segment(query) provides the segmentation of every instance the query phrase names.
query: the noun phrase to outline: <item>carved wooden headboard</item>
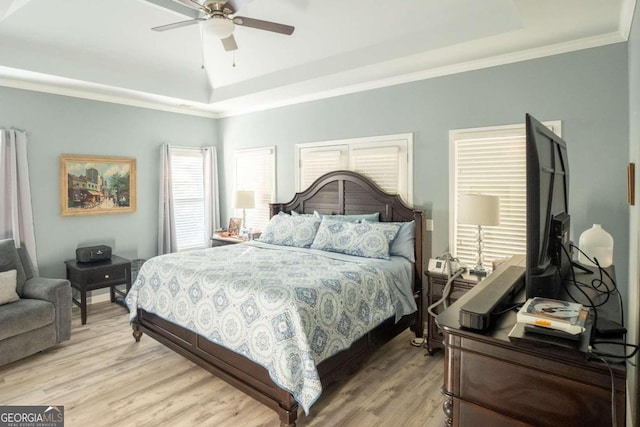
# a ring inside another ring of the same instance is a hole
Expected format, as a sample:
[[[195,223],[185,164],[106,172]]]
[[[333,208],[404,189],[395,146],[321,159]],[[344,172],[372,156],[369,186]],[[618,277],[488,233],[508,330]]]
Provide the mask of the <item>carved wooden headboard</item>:
[[[291,201],[284,203],[276,203],[270,204],[270,211],[271,217],[281,211],[288,213],[295,211],[299,213],[312,213],[316,211],[321,214],[364,214],[380,212],[380,222],[406,222],[415,220],[415,253],[416,259],[414,273],[414,293],[422,304],[423,247],[423,211],[412,209],[403,202],[398,195],[392,195],[384,192],[378,186],[365,176],[351,171],[340,170],[327,173],[319,178],[305,190],[295,194]]]

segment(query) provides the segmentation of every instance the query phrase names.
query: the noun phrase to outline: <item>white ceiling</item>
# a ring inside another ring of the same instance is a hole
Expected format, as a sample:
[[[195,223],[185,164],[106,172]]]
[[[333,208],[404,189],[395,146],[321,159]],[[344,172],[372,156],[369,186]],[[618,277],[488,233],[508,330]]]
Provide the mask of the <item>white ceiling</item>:
[[[0,0],[0,85],[213,117],[220,117],[458,72],[624,41],[628,38],[635,0],[371,0],[241,0],[238,15],[296,26],[291,36],[237,26],[233,34],[239,47],[235,53],[225,52],[220,41],[205,35],[202,41],[199,24],[158,33],[149,28],[195,17],[196,13],[176,0]]]

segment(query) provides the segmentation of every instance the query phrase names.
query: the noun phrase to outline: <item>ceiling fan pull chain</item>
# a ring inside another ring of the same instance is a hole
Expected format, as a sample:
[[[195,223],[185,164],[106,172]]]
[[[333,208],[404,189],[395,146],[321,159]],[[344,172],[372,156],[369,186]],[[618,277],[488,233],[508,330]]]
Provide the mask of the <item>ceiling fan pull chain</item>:
[[[236,50],[232,51],[232,53],[233,57],[232,55],[233,60],[232,67],[236,68],[234,67],[236,67],[235,58],[235,51]]]
[[[204,26],[200,25],[200,29],[201,47],[201,69],[205,70],[204,61],[205,63],[204,54],[204,32],[203,27]]]

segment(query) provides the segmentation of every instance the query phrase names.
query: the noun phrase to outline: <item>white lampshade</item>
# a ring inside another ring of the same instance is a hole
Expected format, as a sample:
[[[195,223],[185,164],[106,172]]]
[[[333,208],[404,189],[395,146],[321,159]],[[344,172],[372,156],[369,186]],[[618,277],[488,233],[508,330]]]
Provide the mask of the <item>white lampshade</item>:
[[[221,17],[214,16],[203,23],[203,29],[208,33],[218,38],[224,39],[230,36],[233,32],[235,24],[232,20]]]
[[[457,222],[461,224],[468,224],[486,226],[495,226],[500,224],[499,207],[500,209],[499,197],[495,196],[478,194],[462,194],[459,196],[458,215]]]
[[[251,209],[255,207],[255,193],[251,190],[246,191],[235,191],[235,200],[234,207],[240,209]]]

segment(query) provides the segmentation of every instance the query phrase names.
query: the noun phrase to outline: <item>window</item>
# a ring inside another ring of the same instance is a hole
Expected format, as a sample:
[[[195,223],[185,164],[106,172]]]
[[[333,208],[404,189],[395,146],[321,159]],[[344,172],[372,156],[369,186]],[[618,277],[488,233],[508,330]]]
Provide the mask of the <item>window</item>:
[[[205,208],[203,156],[200,149],[180,148],[171,147],[171,158],[172,192],[175,223],[175,230],[178,250],[205,247],[205,238],[209,241],[205,231]]]
[[[393,135],[312,143],[296,144],[297,165],[296,174],[296,191],[301,191],[305,189],[319,177],[327,172],[343,169],[350,170],[364,174],[374,181],[383,190],[392,194],[399,194],[404,201],[410,204],[413,202],[412,171],[412,134]]]
[[[235,191],[252,190],[255,192],[255,209],[246,209],[246,227],[255,231],[264,230],[270,219],[269,204],[275,201],[275,147],[264,147],[264,148],[241,150],[235,151]],[[236,209],[234,216],[241,218],[243,214],[242,209]]]
[[[474,265],[477,257],[477,226],[456,223],[459,194],[478,193],[498,196],[500,200],[500,226],[483,228],[483,254],[486,264],[490,265],[491,260],[526,253],[526,150],[525,124],[517,125],[459,130],[450,131],[450,145],[451,173],[450,184],[451,192],[449,218],[451,242],[451,251],[463,264]],[[559,136],[561,131],[559,121],[544,123]]]

